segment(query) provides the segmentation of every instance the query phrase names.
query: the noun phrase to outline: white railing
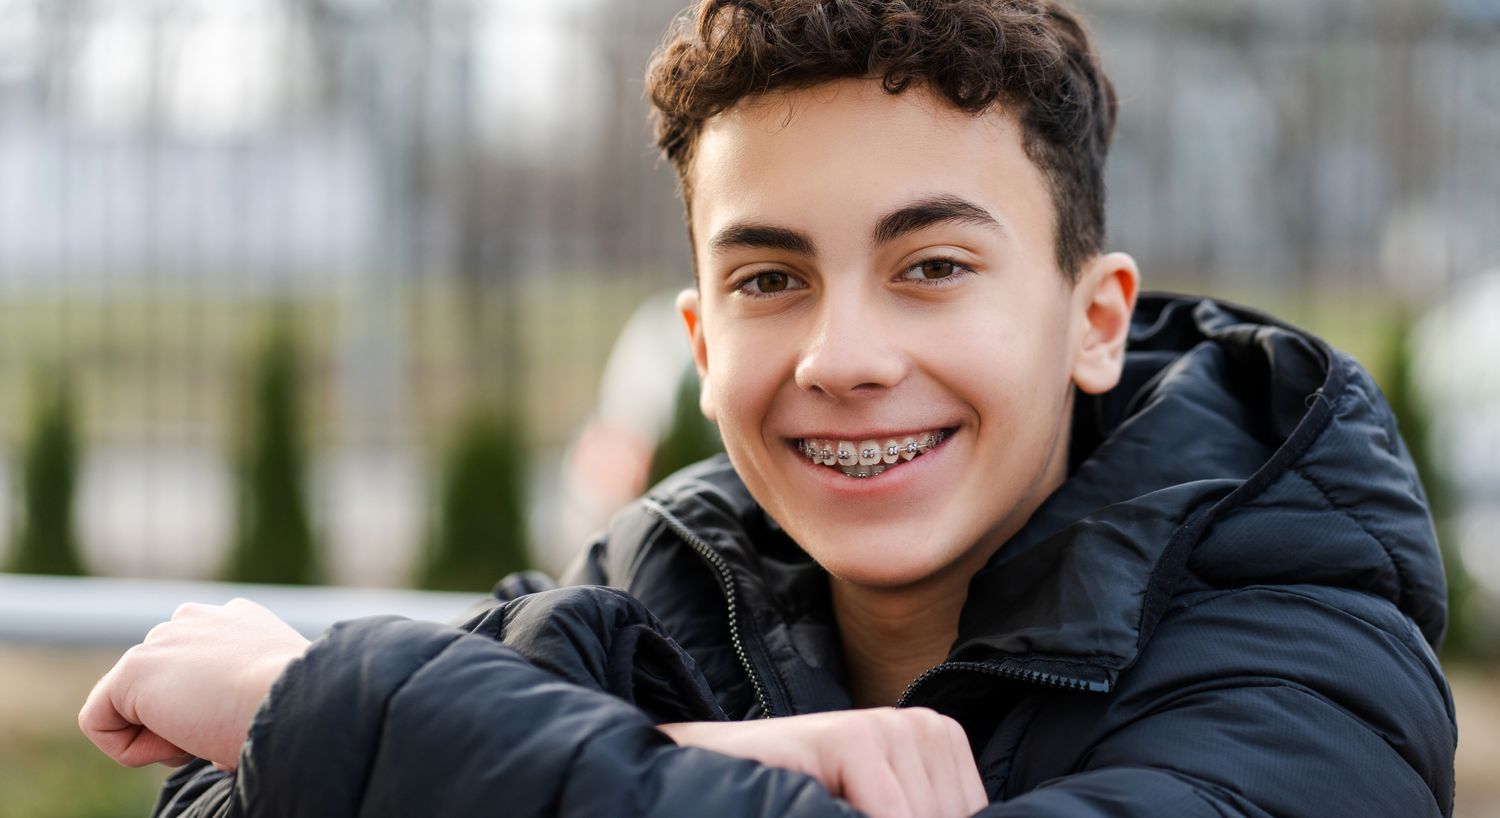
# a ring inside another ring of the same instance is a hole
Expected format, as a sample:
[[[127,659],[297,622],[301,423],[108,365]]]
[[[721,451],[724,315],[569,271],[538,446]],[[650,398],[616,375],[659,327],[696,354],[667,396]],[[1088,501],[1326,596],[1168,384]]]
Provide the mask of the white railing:
[[[416,619],[453,623],[485,599],[485,594],[323,586],[296,586],[84,577],[61,577],[0,574],[0,641],[86,646],[127,646],[140,641],[151,627],[168,619],[182,602],[221,604],[239,596],[263,605],[311,639],[336,621],[378,614],[394,614]]]

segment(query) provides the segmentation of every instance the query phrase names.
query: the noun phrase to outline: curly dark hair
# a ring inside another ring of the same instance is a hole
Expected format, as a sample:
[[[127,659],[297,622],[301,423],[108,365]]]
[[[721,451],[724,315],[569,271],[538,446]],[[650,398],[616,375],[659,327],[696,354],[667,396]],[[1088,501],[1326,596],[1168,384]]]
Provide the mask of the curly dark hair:
[[[1085,26],[1074,12],[1052,0],[703,0],[676,20],[648,67],[647,82],[658,146],[675,167],[685,205],[691,210],[689,175],[696,143],[705,121],[748,97],[784,89],[802,89],[839,78],[879,78],[885,91],[895,95],[916,84],[929,88],[960,110],[979,115],[998,103],[1008,108],[1022,125],[1025,152],[1048,179],[1056,213],[1056,262],[1071,281],[1084,261],[1101,249],[1104,236],[1104,167],[1116,113],[1116,96]]]

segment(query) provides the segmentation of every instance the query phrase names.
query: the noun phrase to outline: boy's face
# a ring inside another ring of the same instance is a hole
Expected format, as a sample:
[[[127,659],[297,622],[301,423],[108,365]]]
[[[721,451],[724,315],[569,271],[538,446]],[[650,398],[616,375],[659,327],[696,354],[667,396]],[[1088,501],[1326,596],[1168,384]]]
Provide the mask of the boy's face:
[[[1023,150],[1019,125],[1001,110],[977,117],[955,110],[921,88],[889,96],[873,81],[847,80],[748,101],[708,121],[698,141],[691,179],[698,288],[679,297],[703,383],[702,408],[718,423],[728,454],[752,494],[807,552],[837,578],[872,589],[905,587],[956,571],[971,575],[1065,477],[1072,387],[1102,392],[1115,384],[1136,285],[1133,263],[1118,254],[1091,259],[1072,286],[1055,266],[1052,201],[1045,179]],[[827,448],[836,462],[810,456]]]

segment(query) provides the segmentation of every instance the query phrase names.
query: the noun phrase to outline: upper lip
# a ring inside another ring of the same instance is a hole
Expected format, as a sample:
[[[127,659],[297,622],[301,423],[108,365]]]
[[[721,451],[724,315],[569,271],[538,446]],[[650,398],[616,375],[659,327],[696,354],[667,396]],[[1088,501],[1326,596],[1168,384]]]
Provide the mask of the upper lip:
[[[871,431],[854,431],[842,430],[833,433],[825,432],[812,432],[791,436],[793,440],[817,439],[824,440],[860,440],[890,438],[896,438],[918,433],[950,429],[953,424],[938,423],[931,425],[907,425],[900,427],[889,427],[883,430]]]

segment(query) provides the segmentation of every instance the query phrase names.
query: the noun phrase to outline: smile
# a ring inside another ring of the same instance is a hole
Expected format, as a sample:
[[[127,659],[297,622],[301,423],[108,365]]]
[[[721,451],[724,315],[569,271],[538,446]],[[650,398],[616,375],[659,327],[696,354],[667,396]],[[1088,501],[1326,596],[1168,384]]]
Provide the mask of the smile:
[[[796,441],[797,450],[815,464],[833,468],[852,478],[866,478],[873,477],[922,455],[941,444],[948,433],[943,430],[934,430],[879,441],[873,439],[856,442],[845,440],[806,438]]]

